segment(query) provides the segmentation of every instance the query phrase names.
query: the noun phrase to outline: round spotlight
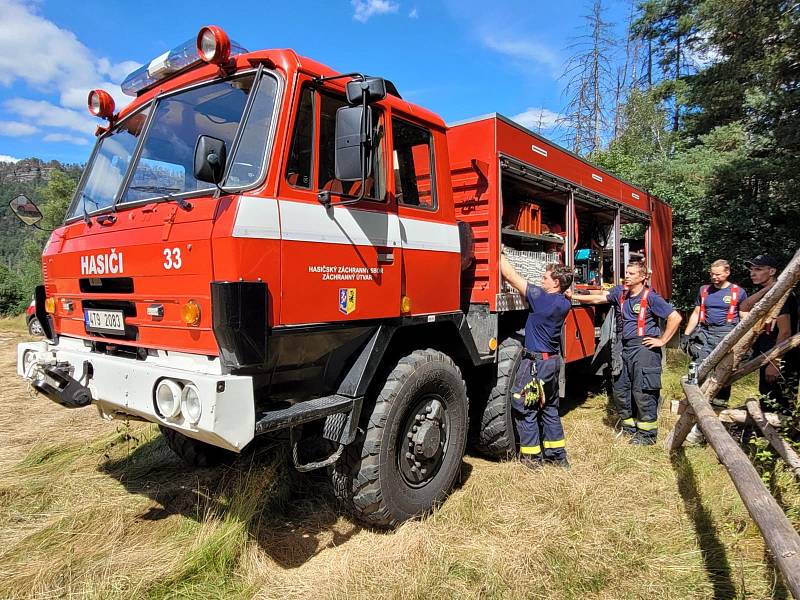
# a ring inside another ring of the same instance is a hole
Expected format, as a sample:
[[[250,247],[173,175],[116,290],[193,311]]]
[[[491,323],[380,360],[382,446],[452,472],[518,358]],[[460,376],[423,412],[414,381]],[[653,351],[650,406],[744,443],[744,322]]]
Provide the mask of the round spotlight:
[[[160,415],[165,418],[174,418],[179,414],[181,407],[181,399],[182,393],[181,386],[177,383],[173,381],[165,379],[160,382],[157,387],[155,393],[155,397],[156,407]]]
[[[231,46],[230,41],[226,33],[221,28],[214,26],[207,26],[200,29],[197,38],[197,49],[199,57],[205,62],[220,65],[225,63],[230,59]]]
[[[202,411],[202,404],[200,398],[199,391],[195,385],[190,383],[185,386],[182,393],[181,402],[181,409],[183,414],[190,423],[195,424],[199,421]]]
[[[115,104],[113,99],[109,93],[101,89],[91,90],[88,96],[88,108],[91,115],[108,119],[114,115]]]

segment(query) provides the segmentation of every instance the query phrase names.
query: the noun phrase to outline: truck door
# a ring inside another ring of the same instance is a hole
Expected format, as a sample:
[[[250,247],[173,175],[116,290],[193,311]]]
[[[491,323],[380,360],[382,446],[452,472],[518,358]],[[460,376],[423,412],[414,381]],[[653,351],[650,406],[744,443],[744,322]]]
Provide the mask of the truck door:
[[[402,261],[399,222],[395,202],[387,195],[386,172],[385,114],[379,105],[373,106],[375,147],[372,159],[372,172],[366,181],[366,198],[354,204],[336,205],[347,199],[334,195],[338,193],[358,195],[360,182],[343,182],[335,178],[334,158],[335,116],[338,109],[347,105],[345,99],[334,91],[317,90],[307,85],[301,89],[278,202],[281,227],[281,324],[336,322],[393,317],[400,314],[400,273]],[[330,208],[320,203],[317,194],[324,189],[332,192]]]
[[[402,293],[407,299],[407,312],[411,314],[428,314],[456,311],[459,307],[460,281],[460,246],[458,230],[455,221],[445,141],[443,133],[399,116],[392,117],[393,194],[398,204],[403,252]]]

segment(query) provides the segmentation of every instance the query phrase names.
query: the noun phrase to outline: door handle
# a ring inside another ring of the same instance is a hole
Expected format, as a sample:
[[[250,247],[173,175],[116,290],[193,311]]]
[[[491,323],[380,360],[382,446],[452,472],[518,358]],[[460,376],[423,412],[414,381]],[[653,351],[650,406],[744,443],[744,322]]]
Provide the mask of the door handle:
[[[383,253],[378,253],[377,258],[377,262],[380,264],[390,264],[394,262],[394,257],[393,252],[385,252]]]

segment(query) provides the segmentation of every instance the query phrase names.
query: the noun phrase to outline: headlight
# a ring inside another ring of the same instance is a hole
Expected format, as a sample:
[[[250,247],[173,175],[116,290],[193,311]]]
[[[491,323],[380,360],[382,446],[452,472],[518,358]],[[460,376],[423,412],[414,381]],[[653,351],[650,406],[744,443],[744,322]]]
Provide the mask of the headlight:
[[[199,421],[202,410],[202,405],[197,387],[193,384],[188,384],[183,388],[181,403],[183,414],[190,423],[195,424]]]
[[[26,376],[28,375],[31,367],[36,360],[36,351],[32,350],[26,350],[23,354],[23,369]]]
[[[181,386],[177,383],[173,381],[165,379],[160,382],[157,387],[155,393],[155,397],[156,407],[160,415],[165,418],[173,418],[179,414],[181,407],[181,397],[182,393]]]

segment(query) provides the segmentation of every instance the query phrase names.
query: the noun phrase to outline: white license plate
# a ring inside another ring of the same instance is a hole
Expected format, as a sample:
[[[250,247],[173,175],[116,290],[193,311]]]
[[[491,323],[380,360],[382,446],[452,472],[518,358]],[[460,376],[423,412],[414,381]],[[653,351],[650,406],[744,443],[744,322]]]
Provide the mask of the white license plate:
[[[87,331],[106,333],[124,333],[125,329],[123,311],[86,309],[84,312],[85,319],[85,326]]]

